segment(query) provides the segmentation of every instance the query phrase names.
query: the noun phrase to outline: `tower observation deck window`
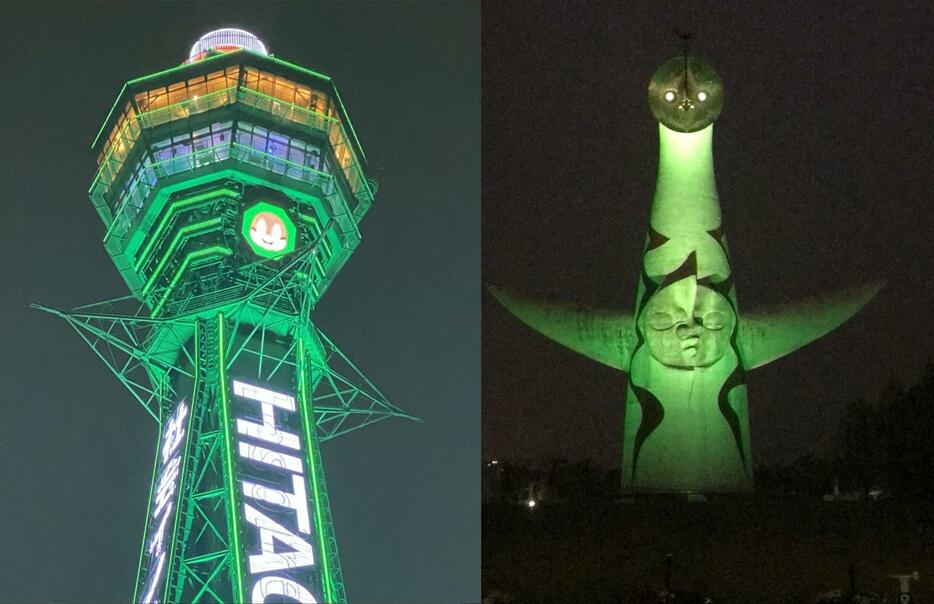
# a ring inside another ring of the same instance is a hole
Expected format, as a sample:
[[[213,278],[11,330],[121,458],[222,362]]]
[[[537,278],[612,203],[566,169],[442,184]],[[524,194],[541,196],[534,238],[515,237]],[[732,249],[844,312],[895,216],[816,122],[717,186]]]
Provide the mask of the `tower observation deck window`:
[[[326,194],[331,192],[330,167],[319,146],[242,121],[235,129],[231,121],[215,123],[192,132],[186,132],[154,142],[151,146],[152,160],[146,154],[132,169],[119,187],[109,195],[108,204],[115,216],[114,234],[122,235],[142,209],[158,178],[164,178],[234,157],[239,160],[303,182],[316,183],[325,188]]]
[[[245,65],[244,83],[245,87],[281,101],[331,117],[337,117],[337,109],[331,104],[329,96],[322,91],[300,84],[282,76],[251,67]]]
[[[313,182],[315,172],[331,173],[327,164],[322,155],[320,147],[250,123],[240,122],[236,134],[236,144],[260,153],[250,153],[251,163],[261,163],[265,167],[277,173],[301,180]]]
[[[236,65],[183,81],[174,83],[167,86],[151,89],[135,95],[135,100],[141,112],[150,112],[173,104],[230,88],[235,88],[238,84],[240,67]]]

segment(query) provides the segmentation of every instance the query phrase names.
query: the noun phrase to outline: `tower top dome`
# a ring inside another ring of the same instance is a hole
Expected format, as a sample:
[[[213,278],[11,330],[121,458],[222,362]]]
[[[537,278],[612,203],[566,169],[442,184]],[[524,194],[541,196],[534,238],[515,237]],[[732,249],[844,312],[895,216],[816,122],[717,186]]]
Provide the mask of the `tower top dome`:
[[[188,62],[198,61],[211,51],[226,52],[243,49],[265,55],[269,54],[264,44],[253,34],[244,30],[235,28],[222,28],[203,34],[192,47],[189,56]]]

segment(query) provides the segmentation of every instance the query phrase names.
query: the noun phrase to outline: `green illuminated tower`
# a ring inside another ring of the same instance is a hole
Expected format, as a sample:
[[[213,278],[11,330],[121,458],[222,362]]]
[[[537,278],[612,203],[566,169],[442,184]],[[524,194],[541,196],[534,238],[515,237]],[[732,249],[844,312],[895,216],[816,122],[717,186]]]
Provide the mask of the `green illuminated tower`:
[[[366,177],[366,160],[331,78],[273,57],[256,37],[242,30],[221,29],[202,36],[183,65],[130,81],[125,84],[93,145],[100,166],[88,193],[107,230],[103,242],[132,295],[63,312],[43,307],[68,321],[160,426],[134,602],[346,602],[319,446],[321,442],[391,416],[416,419],[393,406],[313,323],[309,315],[360,241],[358,226],[373,201],[376,185]]]
[[[746,372],[781,357],[831,331],[857,312],[880,289],[877,283],[795,304],[740,315],[714,177],[712,149],[713,124],[722,109],[723,89],[718,75],[708,63],[686,52],[661,64],[649,83],[649,105],[659,124],[659,168],[633,314],[614,310],[576,309],[560,304],[544,304],[494,289],[494,294],[517,317],[546,336],[587,357],[628,373],[623,432],[622,485],[626,493],[742,492],[752,489],[752,468],[746,393]]]

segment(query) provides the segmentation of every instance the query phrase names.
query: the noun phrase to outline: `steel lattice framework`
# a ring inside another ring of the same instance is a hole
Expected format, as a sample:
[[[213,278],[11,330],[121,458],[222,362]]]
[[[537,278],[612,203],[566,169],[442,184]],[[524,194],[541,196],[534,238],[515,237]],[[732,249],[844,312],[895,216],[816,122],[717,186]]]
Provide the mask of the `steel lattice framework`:
[[[390,417],[418,420],[393,405],[310,319],[314,306],[359,242],[358,224],[372,201],[375,184],[365,179],[363,155],[331,79],[248,49],[223,47],[224,52],[205,51],[181,67],[127,83],[97,141],[100,168],[89,193],[107,228],[105,245],[133,294],[65,311],[34,305],[66,320],[160,426],[145,535],[141,549],[134,601],[203,602],[244,602],[286,597],[303,602],[347,602],[318,444]]]

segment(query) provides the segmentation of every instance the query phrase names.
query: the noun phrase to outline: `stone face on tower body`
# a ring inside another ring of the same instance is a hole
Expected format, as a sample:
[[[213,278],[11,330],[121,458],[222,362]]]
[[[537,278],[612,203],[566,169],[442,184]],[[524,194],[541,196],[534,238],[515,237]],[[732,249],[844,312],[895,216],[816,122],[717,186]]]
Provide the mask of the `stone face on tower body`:
[[[664,62],[650,80],[648,103],[659,124],[659,168],[633,313],[579,309],[527,300],[497,289],[493,293],[516,316],[541,333],[582,354],[629,374],[624,413],[622,484],[625,493],[749,492],[753,485],[746,388],[746,371],[770,362],[827,333],[858,311],[879,289],[878,283],[800,304],[751,313],[746,320],[739,312],[714,176],[712,146],[713,123],[721,113],[724,91],[718,74],[707,62],[686,53]]]
[[[259,39],[244,30],[222,29],[202,36],[183,65],[126,82],[93,145],[99,166],[88,195],[106,227],[104,245],[133,294],[66,312],[40,307],[67,320],[160,426],[149,508],[133,598],[142,602],[346,602],[319,443],[389,417],[415,418],[394,407],[311,321],[311,311],[361,240],[358,225],[373,202],[376,184],[367,178],[365,157],[331,77],[273,58]]]

